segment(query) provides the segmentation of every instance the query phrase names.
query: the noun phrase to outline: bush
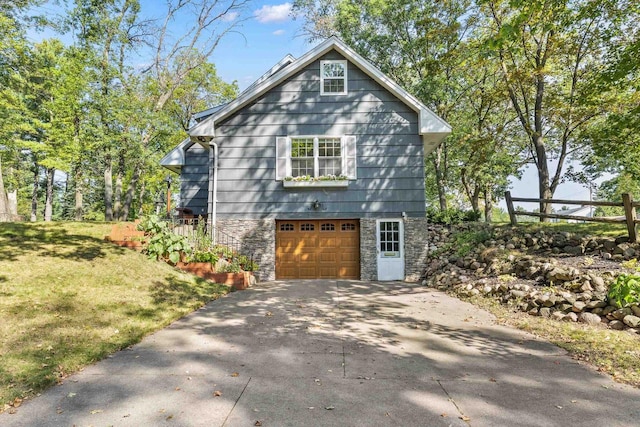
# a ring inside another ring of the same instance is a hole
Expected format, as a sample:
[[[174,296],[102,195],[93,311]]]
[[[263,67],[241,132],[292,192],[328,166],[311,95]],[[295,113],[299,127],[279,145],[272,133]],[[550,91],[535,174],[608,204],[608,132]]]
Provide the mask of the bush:
[[[607,296],[609,300],[610,304],[614,305],[620,308],[633,304],[637,304],[640,303],[640,275],[636,274],[623,274],[625,273],[619,275],[611,286]]]
[[[142,219],[137,229],[143,231],[146,235],[150,237],[143,251],[152,259],[159,259],[168,260],[175,264],[179,261],[182,253],[189,253],[191,249],[186,237],[173,234],[169,229],[167,223],[163,221],[156,215],[151,215]]]
[[[451,225],[466,222],[473,222],[478,221],[481,217],[481,213],[476,211],[450,208],[445,210],[441,210],[434,208],[428,208],[426,214],[427,219],[433,224]]]

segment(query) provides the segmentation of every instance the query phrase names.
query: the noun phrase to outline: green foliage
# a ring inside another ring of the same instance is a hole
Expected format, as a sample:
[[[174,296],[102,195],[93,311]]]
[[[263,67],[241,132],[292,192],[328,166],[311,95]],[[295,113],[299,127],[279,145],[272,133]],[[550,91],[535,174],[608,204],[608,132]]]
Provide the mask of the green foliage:
[[[636,304],[640,303],[640,275],[636,274],[626,274],[624,273],[619,275],[611,286],[607,295],[610,303],[620,308],[625,307],[632,304]]]
[[[451,208],[445,210],[441,210],[431,207],[427,209],[426,216],[430,222],[436,224],[451,225],[466,222],[471,222],[478,221],[482,215],[478,212],[471,210],[466,210]]]
[[[454,242],[453,247],[456,248],[456,254],[461,257],[465,256],[468,254],[480,244],[492,238],[492,233],[487,230],[473,230],[469,231],[459,232],[454,235]]]
[[[182,254],[190,254],[191,248],[186,237],[177,235],[170,231],[167,223],[163,221],[156,215],[151,215],[142,219],[137,228],[145,233],[149,238],[144,247],[144,252],[152,259],[161,259],[166,261],[170,261],[175,264],[179,261]]]
[[[245,255],[241,255],[237,257],[237,261],[238,263],[241,267],[243,271],[256,271],[258,268],[258,264],[250,259],[246,256]]]
[[[207,262],[213,264],[211,265],[216,265],[219,260],[218,254],[213,252],[207,251],[195,251],[188,257],[189,262]]]
[[[229,262],[230,263],[224,264],[218,268],[218,272],[221,273],[239,273],[243,270],[240,264],[237,259],[234,259]]]

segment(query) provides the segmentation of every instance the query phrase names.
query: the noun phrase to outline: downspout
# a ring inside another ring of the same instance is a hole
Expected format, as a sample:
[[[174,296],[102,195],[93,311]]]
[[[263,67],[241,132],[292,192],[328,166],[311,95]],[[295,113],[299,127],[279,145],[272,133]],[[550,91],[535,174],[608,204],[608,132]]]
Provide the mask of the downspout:
[[[209,179],[208,196],[208,213],[210,217],[210,221],[209,222],[210,226],[211,240],[214,245],[216,242],[216,228],[217,202],[218,168],[218,145],[213,140],[209,142],[210,147],[209,154],[209,176],[213,179]]]

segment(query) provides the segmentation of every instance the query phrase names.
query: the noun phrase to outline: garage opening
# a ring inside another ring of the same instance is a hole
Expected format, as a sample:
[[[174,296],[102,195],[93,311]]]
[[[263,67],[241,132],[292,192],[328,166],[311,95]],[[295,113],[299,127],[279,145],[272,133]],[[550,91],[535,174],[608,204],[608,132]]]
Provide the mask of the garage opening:
[[[360,279],[360,240],[359,219],[350,220],[276,220],[276,279],[304,279],[325,278]]]

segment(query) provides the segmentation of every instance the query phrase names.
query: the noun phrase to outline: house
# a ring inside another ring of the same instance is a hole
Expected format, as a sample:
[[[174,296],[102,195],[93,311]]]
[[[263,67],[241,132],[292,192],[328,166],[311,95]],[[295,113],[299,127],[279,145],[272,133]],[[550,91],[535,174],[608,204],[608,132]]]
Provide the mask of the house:
[[[582,206],[575,208],[570,209],[564,206],[563,206],[561,210],[557,211],[556,214],[583,217],[590,218],[594,216],[595,208],[591,206]],[[581,221],[577,219],[568,219],[564,220],[556,219],[552,219],[552,222],[556,222],[565,221],[569,223],[585,222],[586,221]]]
[[[163,158],[160,164],[181,175],[181,205],[197,215],[207,215],[217,233],[234,236],[258,263],[260,280],[311,278],[335,278],[373,280],[419,280],[426,255],[426,235],[424,169],[425,158],[452,131],[449,125],[340,40],[333,36],[296,59],[288,55],[233,101],[197,114],[188,138]]]

